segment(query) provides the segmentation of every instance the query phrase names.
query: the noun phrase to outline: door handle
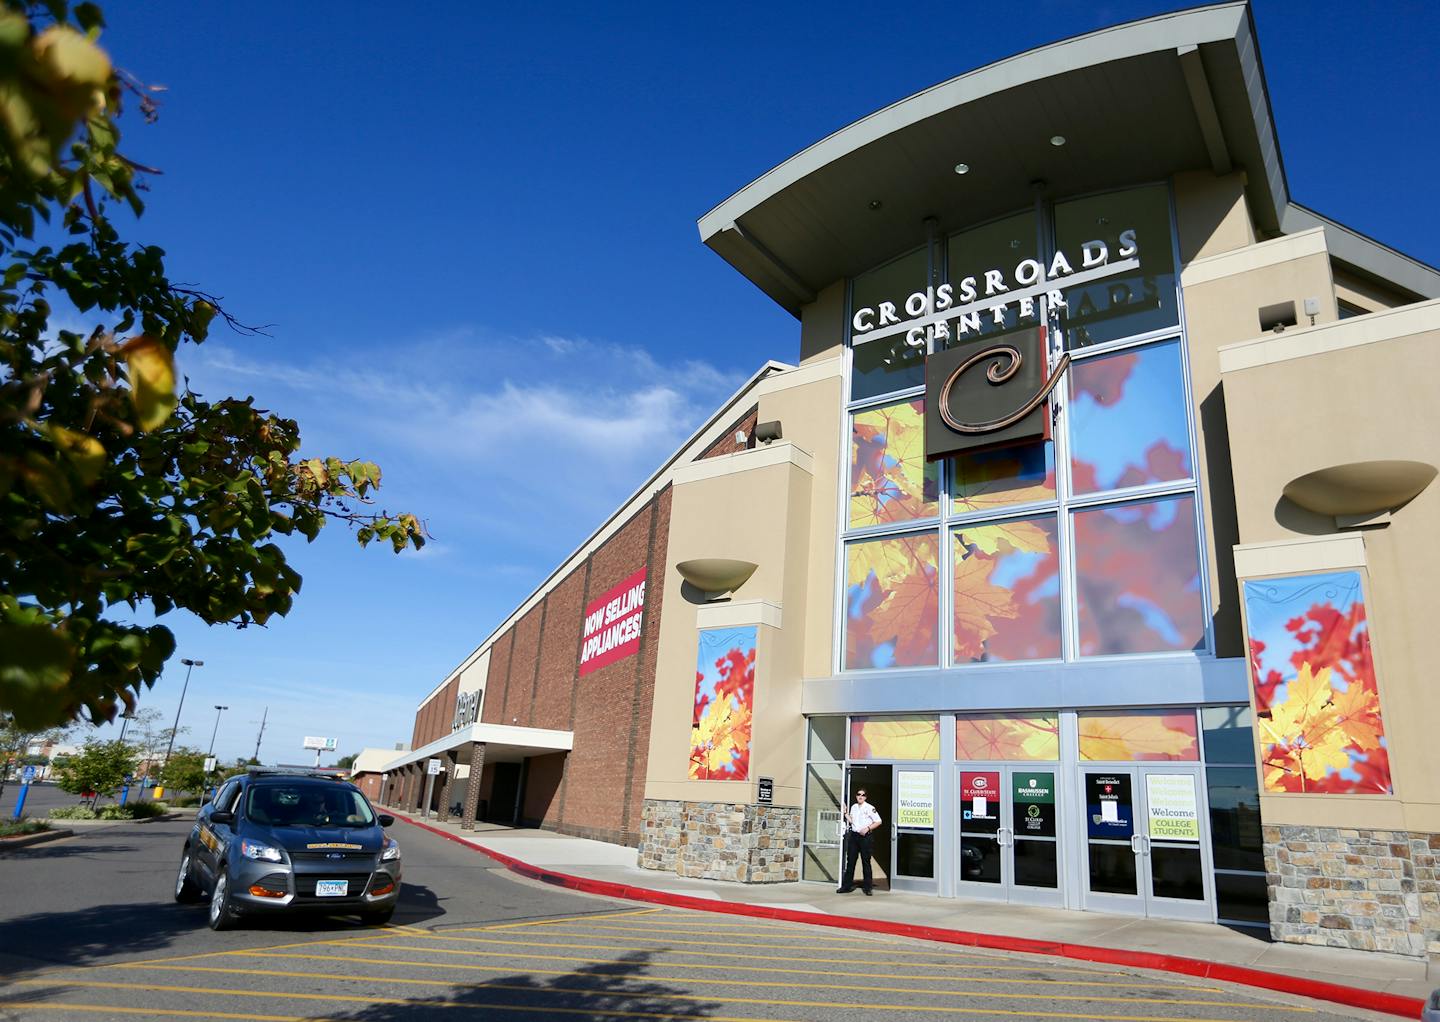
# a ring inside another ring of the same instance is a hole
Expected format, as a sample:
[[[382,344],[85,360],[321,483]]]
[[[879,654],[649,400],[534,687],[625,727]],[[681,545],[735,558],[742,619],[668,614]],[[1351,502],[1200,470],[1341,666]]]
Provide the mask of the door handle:
[[[1140,835],[1141,838],[1142,854],[1148,857],[1151,853],[1151,838],[1147,835]]]
[[[1132,834],[1130,838],[1131,852],[1137,855],[1141,854],[1140,839],[1140,834]]]

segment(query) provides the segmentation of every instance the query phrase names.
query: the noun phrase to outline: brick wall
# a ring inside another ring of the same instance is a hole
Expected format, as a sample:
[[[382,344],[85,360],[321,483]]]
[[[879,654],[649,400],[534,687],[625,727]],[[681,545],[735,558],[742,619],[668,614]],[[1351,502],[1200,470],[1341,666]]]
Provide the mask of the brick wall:
[[[671,491],[666,487],[491,644],[482,721],[574,732],[573,752],[531,758],[521,813],[526,823],[577,835],[634,845],[639,843],[666,560]],[[647,568],[645,614],[639,650],[634,654],[580,678],[578,668],[584,605],[643,567]],[[418,713],[413,745],[415,749],[448,733],[459,679]],[[493,771],[487,763],[480,797],[489,800]],[[754,408],[734,428],[753,432]]]
[[[695,459],[700,460],[726,455],[753,448],[755,444],[754,431],[758,418],[758,405],[752,407],[726,429],[722,436]],[[743,443],[735,443],[736,431],[743,431],[746,439]]]

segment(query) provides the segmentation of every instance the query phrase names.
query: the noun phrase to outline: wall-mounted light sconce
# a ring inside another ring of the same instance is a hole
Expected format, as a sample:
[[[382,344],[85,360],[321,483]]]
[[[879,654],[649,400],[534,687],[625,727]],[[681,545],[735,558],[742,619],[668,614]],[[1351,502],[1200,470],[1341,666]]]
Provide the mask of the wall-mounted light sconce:
[[[757,567],[755,563],[741,560],[722,558],[700,558],[677,563],[676,569],[685,581],[705,594],[707,599],[713,600],[739,588],[752,576]]]
[[[1384,525],[1390,512],[1417,496],[1437,476],[1437,468],[1426,463],[1404,460],[1375,460],[1333,466],[1303,475],[1292,480],[1283,488],[1283,495],[1295,504],[1315,513],[1334,517],[1340,528],[1369,524]]]

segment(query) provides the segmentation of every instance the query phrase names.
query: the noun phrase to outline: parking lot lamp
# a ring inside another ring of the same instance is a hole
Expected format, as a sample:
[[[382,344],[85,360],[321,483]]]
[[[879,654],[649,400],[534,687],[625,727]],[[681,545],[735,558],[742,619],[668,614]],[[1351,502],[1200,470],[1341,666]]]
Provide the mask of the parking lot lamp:
[[[216,719],[209,748],[207,752],[207,759],[212,755],[216,736],[218,732],[218,725],[221,713],[229,708],[228,706],[216,705],[214,707],[217,711]]]
[[[204,662],[200,660],[182,659],[181,663],[187,667],[186,675],[174,723],[170,734],[165,756],[161,766],[162,773],[165,766],[167,766],[169,757],[172,752],[184,699],[187,690],[191,672],[196,667],[204,667]]]

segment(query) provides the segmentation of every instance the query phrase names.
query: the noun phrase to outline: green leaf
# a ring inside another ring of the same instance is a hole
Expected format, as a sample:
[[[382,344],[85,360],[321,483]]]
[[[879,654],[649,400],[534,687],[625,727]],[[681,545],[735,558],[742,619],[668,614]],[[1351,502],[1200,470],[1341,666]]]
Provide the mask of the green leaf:
[[[0,624],[0,703],[14,714],[16,722],[23,727],[43,727],[55,723],[54,708],[67,702],[64,691],[71,674],[75,651],[72,643],[48,624]]]
[[[123,345],[122,352],[129,369],[132,400],[138,425],[143,430],[149,431],[159,428],[169,419],[176,405],[173,353],[164,344],[148,335],[139,335]]]

